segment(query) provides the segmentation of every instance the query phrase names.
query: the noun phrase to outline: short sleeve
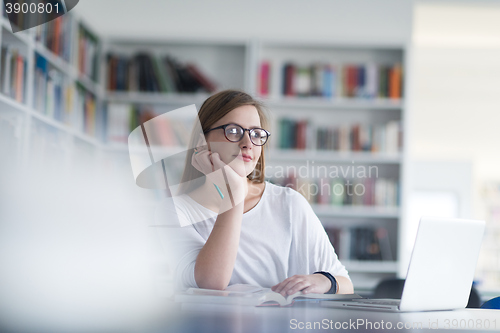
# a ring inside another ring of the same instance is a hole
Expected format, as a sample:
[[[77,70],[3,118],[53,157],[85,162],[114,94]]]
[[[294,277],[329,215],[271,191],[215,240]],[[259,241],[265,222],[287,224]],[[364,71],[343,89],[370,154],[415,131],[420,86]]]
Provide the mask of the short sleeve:
[[[291,211],[292,235],[292,241],[289,266],[290,269],[289,276],[300,274],[304,275],[313,273],[319,271],[326,271],[330,273],[334,276],[342,276],[350,279],[348,272],[345,267],[340,261],[321,222],[306,199],[299,193],[294,190],[289,189],[288,193]]]
[[[175,291],[181,291],[191,287],[198,288],[194,275],[194,270],[197,257],[206,242],[203,238],[197,231],[180,204],[174,204],[173,198],[167,198],[161,202],[156,211],[155,216],[155,229],[156,233],[160,239],[162,247],[166,254],[173,277],[174,287]]]

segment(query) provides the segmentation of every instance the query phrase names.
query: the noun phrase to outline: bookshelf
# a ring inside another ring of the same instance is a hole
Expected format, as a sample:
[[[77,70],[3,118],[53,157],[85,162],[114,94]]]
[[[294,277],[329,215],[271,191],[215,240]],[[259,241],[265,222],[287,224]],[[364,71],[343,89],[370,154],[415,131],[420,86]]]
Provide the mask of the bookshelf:
[[[199,107],[212,91],[228,88],[243,89],[262,99],[272,113],[272,135],[267,153],[268,179],[278,183],[290,181],[290,174],[277,175],[278,168],[337,168],[341,174],[349,167],[376,167],[377,177],[369,184],[360,182],[364,186],[375,186],[375,180],[381,180],[377,190],[372,187],[373,198],[368,200],[360,196],[349,201],[315,196],[303,192],[322,222],[359,289],[370,289],[380,279],[397,274],[404,205],[401,194],[404,190],[405,148],[405,116],[406,104],[403,92],[407,76],[404,70],[407,56],[405,45],[368,43],[349,44],[326,41],[321,43],[250,40],[198,40],[194,39],[136,40],[103,40],[81,19],[71,13],[51,31],[65,30],[57,43],[40,27],[12,35],[6,17],[0,17],[0,44],[22,56],[25,63],[23,97],[5,93],[0,86],[0,127],[7,129],[9,146],[14,146],[20,157],[26,159],[37,149],[39,158],[49,151],[63,164],[70,167],[83,155],[112,170],[129,163],[126,135],[133,129],[129,117],[149,112],[152,117],[192,103]],[[176,60],[183,69],[190,64],[215,86],[203,85],[180,90],[175,81],[165,82],[168,68],[165,64],[167,58]],[[371,259],[352,257],[355,229],[364,230],[365,236],[372,239],[377,232],[386,234],[384,240],[375,239],[380,249]],[[293,132],[294,124],[305,122],[303,143],[290,147],[279,142],[286,128],[281,125],[284,119],[288,120],[289,132]],[[343,138],[343,147],[321,146],[318,142],[320,135],[334,135],[327,138]],[[152,65],[153,75],[164,75],[157,78],[140,78],[139,69],[146,58]],[[320,185],[323,177],[313,176],[292,178],[303,183]],[[313,83],[313,76],[326,73],[331,85]],[[384,90],[381,83],[373,78],[373,72],[385,77]],[[367,89],[357,89],[356,83],[371,82]],[[156,74],[158,66],[163,66],[166,73]],[[375,132],[380,140],[367,140]],[[397,82],[399,86],[390,88],[390,82]],[[342,182],[353,177],[337,177]],[[158,196],[150,195],[147,200],[153,201]],[[156,85],[145,84],[156,79]],[[120,112],[125,116],[116,120]],[[54,101],[47,103],[49,95]],[[353,137],[360,141],[354,145]],[[4,51],[0,63],[4,63]]]
[[[373,288],[380,279],[396,275],[399,269],[398,255],[402,230],[404,203],[400,198],[404,188],[405,148],[405,102],[404,98],[406,51],[405,45],[366,43],[346,43],[327,41],[321,43],[272,41],[259,41],[255,55],[255,93],[263,99],[273,112],[273,136],[267,160],[270,175],[279,174],[275,182],[282,184],[289,184],[303,194],[308,199],[324,226],[342,261],[350,272],[355,286],[360,290]],[[346,200],[349,180],[352,186],[361,186],[366,190],[361,196],[354,193]],[[368,171],[370,167],[376,170],[376,175],[359,176],[357,170]],[[335,189],[341,189],[343,183],[344,199],[335,198]],[[282,172],[286,168],[293,172]],[[374,194],[375,200],[369,198]]]
[[[36,140],[30,137],[43,138],[50,136],[49,132],[57,131],[63,133],[65,137],[60,136],[51,141],[62,141],[72,143],[82,141],[98,149],[102,144],[101,134],[97,132],[102,115],[98,111],[97,103],[103,98],[99,85],[91,81],[75,67],[76,56],[74,41],[79,40],[76,31],[83,23],[72,15],[65,15],[45,25],[14,34],[6,17],[3,14],[0,18],[2,55],[0,59],[2,70],[0,100],[2,117],[8,117],[8,113],[14,113],[21,119],[16,130],[22,140],[20,155],[26,158],[34,152]],[[12,64],[13,54],[21,55],[23,66],[8,74],[8,61]],[[14,95],[6,86],[14,87],[17,85],[22,86],[22,97]],[[86,94],[92,97],[95,106],[90,105],[90,98],[85,102]],[[68,147],[66,154],[73,149]]]

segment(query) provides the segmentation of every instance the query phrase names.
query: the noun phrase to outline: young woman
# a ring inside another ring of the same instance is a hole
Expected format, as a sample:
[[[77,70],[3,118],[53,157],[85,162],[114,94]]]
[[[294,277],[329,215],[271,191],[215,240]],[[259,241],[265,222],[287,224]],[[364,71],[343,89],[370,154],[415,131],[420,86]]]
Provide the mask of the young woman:
[[[241,283],[269,287],[285,296],[300,291],[307,293],[353,293],[353,287],[347,271],[338,258],[321,223],[304,197],[294,190],[264,181],[265,162],[263,149],[269,138],[268,123],[261,104],[243,91],[227,90],[213,95],[204,102],[198,114],[203,134],[193,133],[190,147],[197,147],[189,154],[179,190],[173,201],[177,218],[176,225],[181,228],[169,228],[170,249],[174,258],[175,281],[178,288],[194,287],[223,290],[229,285]]]

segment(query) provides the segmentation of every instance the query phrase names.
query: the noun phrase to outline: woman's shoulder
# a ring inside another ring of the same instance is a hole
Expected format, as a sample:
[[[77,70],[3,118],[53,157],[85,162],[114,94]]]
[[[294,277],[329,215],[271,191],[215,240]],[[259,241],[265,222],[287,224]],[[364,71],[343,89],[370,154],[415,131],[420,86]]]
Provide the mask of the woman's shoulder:
[[[296,190],[292,188],[269,183],[267,183],[266,191],[268,191],[267,198],[267,204],[274,214],[284,214],[290,217],[289,222],[297,228],[301,228],[303,226],[303,222],[307,221],[314,213],[314,212],[310,204],[302,194]]]

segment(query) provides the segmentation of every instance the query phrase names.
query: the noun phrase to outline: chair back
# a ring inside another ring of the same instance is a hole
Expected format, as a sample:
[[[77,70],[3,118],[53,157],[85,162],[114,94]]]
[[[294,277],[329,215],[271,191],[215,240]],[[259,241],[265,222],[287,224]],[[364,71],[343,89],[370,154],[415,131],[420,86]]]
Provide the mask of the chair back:
[[[481,307],[483,309],[495,309],[499,310],[500,308],[500,296],[498,297],[496,297],[484,303]]]

